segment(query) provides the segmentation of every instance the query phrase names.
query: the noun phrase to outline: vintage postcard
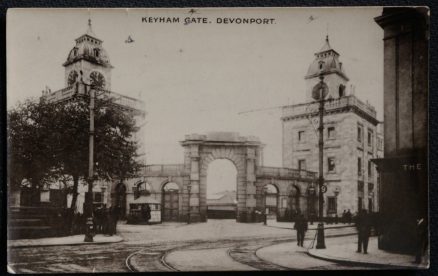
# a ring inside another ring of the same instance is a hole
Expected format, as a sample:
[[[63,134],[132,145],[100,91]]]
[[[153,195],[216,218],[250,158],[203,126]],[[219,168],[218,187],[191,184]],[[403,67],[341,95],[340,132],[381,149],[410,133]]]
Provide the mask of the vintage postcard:
[[[55,9],[9,9],[7,15],[7,66],[8,272],[13,273],[46,273],[297,270],[394,269],[425,269],[429,267],[428,161],[428,102],[429,12],[427,7],[316,7],[308,8]]]

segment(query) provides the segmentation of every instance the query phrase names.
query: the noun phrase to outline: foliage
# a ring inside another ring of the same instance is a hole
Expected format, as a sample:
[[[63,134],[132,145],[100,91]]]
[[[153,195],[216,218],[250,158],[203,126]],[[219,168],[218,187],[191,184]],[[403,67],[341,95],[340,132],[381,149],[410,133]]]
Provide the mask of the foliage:
[[[37,102],[28,100],[21,104],[14,109],[8,112],[8,119],[7,140],[8,146],[7,150],[8,158],[8,176],[10,185],[12,189],[17,189],[24,179],[28,180],[31,184],[32,188],[39,188],[55,176],[54,168],[56,164],[55,155],[51,144],[52,140],[51,134],[52,130],[52,120],[56,112],[52,105],[44,102]]]
[[[41,183],[51,182],[55,179],[65,183],[66,175],[72,176],[74,183],[73,193],[77,193],[77,184],[80,178],[87,178],[88,174],[89,120],[88,98],[77,98],[72,101],[61,103],[49,103],[42,101],[37,102],[29,100],[8,112],[8,157],[10,184],[19,185],[23,179],[27,179],[36,187],[40,187]],[[121,181],[136,174],[140,166],[136,159],[137,155],[138,143],[133,140],[133,135],[137,130],[134,117],[131,113],[123,111],[109,99],[96,101],[95,112],[95,145],[94,149],[96,166],[95,171],[98,178],[108,180],[117,179]]]

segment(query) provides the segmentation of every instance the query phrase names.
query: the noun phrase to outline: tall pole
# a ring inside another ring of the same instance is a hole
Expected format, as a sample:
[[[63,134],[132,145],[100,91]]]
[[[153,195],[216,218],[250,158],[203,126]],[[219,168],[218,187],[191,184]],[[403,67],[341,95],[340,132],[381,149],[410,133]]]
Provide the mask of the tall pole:
[[[93,242],[93,236],[90,230],[92,224],[93,206],[93,189],[94,167],[94,119],[95,97],[95,90],[89,86],[89,94],[90,98],[89,111],[90,120],[89,127],[89,156],[88,179],[88,193],[86,199],[86,213],[87,219],[86,232],[84,240],[86,242]]]
[[[319,217],[321,221],[323,217],[323,195],[322,188],[324,184],[323,169],[323,163],[324,153],[323,155],[324,139],[323,135],[324,133],[324,124],[323,120],[324,106],[324,99],[322,93],[322,88],[321,91],[319,105],[319,125],[318,129],[319,133],[319,140],[318,144],[319,148]],[[321,83],[322,81],[322,76],[321,78]]]
[[[264,190],[264,225],[267,225],[267,188],[265,185]]]
[[[323,167],[323,162],[324,156],[323,152],[324,148],[324,122],[323,122],[325,98],[323,84],[323,75],[320,76],[320,81],[319,108],[319,140],[318,144],[319,148],[319,218],[320,222],[318,223],[317,242],[316,249],[322,249],[326,248],[325,243],[324,233],[323,214],[323,193],[322,189],[324,184]]]
[[[191,209],[190,205],[191,193],[191,186],[190,183],[187,187],[188,195],[188,217],[187,224],[190,224],[191,222]]]

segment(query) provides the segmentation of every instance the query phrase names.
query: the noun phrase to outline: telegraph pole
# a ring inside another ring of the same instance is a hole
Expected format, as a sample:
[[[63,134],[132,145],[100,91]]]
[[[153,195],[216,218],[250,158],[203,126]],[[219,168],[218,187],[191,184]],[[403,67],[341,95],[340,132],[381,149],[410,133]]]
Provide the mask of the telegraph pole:
[[[84,242],[93,242],[93,231],[92,227],[93,223],[93,193],[92,195],[93,190],[94,172],[94,119],[95,97],[95,90],[90,85],[88,93],[90,98],[89,111],[90,120],[89,127],[89,156],[88,179],[88,191],[86,199],[86,206],[87,210],[86,212],[87,220],[86,231],[85,235]],[[83,85],[86,87],[87,89],[87,85]]]
[[[321,73],[320,77],[320,83],[313,89],[320,90],[318,91],[314,91],[314,96],[318,98],[319,102],[319,125],[318,129],[319,133],[319,140],[318,144],[319,150],[319,211],[319,215],[320,221],[317,228],[317,240],[316,249],[325,249],[324,227],[323,220],[323,201],[324,203],[323,194],[324,181],[323,168],[323,162],[324,156],[323,152],[324,148],[324,124],[323,120],[324,112],[325,97],[328,93],[328,89],[327,85],[323,81],[324,77]]]

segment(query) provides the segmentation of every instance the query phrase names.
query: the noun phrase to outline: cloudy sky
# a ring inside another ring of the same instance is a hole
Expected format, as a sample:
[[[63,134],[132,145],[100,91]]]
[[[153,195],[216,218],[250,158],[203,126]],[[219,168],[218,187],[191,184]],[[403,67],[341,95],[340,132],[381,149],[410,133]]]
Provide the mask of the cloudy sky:
[[[8,88],[7,92],[8,108],[29,97],[38,97],[46,84],[53,90],[64,88],[64,69],[62,65],[74,44],[74,39],[87,31],[87,20],[91,17],[94,34],[101,39],[113,66],[111,87],[113,91],[142,99],[146,103],[147,119],[145,141],[148,163],[183,163],[183,151],[178,142],[184,139],[184,134],[214,131],[236,131],[243,135],[256,135],[266,144],[264,164],[271,166],[281,166],[281,125],[279,109],[238,114],[243,111],[273,107],[304,102],[305,84],[304,76],[317,51],[322,47],[327,31],[332,46],[339,54],[349,80],[356,88],[355,94],[364,101],[368,101],[376,107],[379,119],[383,119],[383,32],[373,19],[381,14],[381,8],[340,8],[212,9],[200,9],[191,16],[188,9],[98,10],[77,9],[71,10],[9,10],[7,20],[7,58]],[[218,18],[274,18],[273,24],[216,24]],[[142,17],[168,17],[180,17],[180,23],[142,23]],[[208,24],[183,24],[184,17],[207,17]],[[134,39],[134,43],[124,43],[129,35]]]

